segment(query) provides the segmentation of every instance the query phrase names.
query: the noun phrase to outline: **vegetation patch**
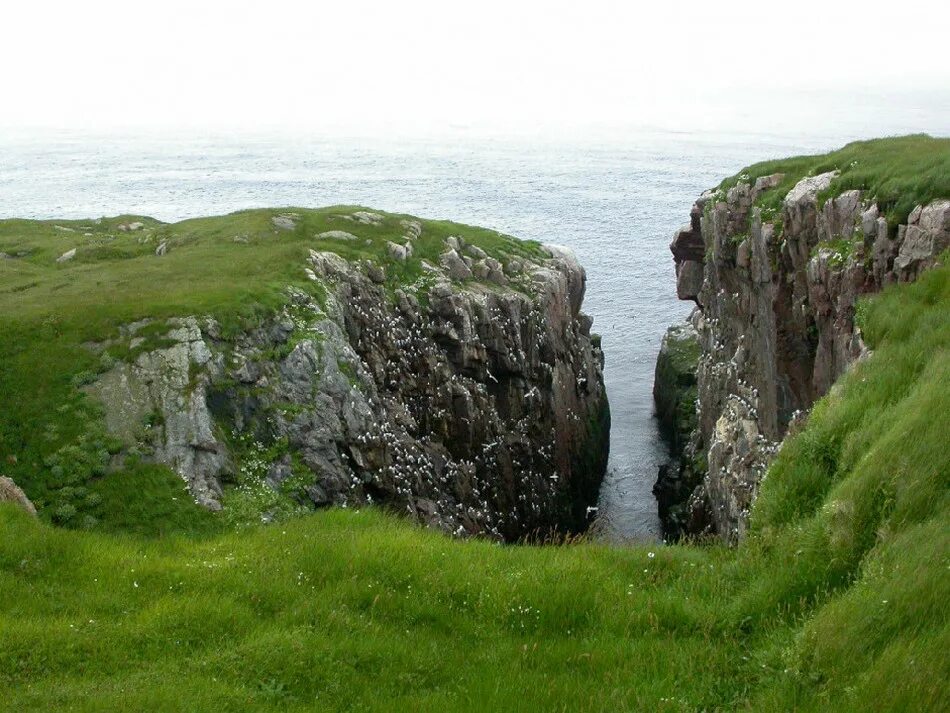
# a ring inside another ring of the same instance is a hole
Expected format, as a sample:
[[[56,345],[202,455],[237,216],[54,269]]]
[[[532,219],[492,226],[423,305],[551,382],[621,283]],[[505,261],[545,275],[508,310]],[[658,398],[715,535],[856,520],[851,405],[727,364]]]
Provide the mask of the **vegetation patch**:
[[[865,199],[876,202],[892,230],[906,222],[911,211],[918,205],[925,205],[936,199],[950,195],[950,138],[936,138],[920,134],[907,136],[854,142],[827,154],[794,157],[757,163],[744,169],[737,175],[723,180],[718,189],[723,198],[728,189],[740,182],[754,183],[757,178],[780,173],[785,176],[777,187],[763,192],[756,198],[756,206],[779,213],[786,194],[803,178],[833,171],[840,172],[828,189],[819,195],[820,202],[835,197],[848,190],[862,190]]]

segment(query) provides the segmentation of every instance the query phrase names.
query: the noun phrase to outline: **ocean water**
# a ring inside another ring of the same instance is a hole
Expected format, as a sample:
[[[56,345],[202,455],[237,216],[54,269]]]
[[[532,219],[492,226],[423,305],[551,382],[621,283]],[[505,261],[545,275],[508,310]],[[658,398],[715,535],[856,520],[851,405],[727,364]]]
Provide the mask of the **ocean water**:
[[[519,237],[569,246],[575,250],[589,274],[584,310],[594,317],[594,330],[602,335],[606,361],[605,377],[612,411],[611,457],[599,504],[603,535],[615,541],[655,539],[659,530],[652,484],[667,453],[659,440],[652,400],[654,361],[665,328],[687,316],[691,305],[677,301],[669,245],[674,230],[687,221],[691,203],[700,192],[752,162],[797,153],[824,151],[844,143],[851,136],[702,134],[644,131],[608,140],[494,139],[463,135],[438,139],[379,139],[278,134],[263,135],[147,134],[110,136],[69,133],[10,133],[0,136],[0,217],[81,218],[128,213],[149,215],[167,221],[266,206],[321,206],[344,203],[486,226]]]

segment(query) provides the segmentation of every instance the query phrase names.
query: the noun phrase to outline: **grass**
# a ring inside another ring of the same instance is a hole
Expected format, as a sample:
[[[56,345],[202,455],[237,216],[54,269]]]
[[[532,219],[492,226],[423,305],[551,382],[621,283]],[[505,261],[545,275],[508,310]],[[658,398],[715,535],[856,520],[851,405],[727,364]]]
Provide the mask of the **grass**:
[[[162,345],[167,326],[162,319],[185,315],[210,315],[218,319],[225,337],[250,328],[288,301],[289,286],[310,293],[319,304],[325,303],[326,286],[308,279],[305,273],[309,249],[332,251],[353,261],[370,261],[385,268],[388,293],[402,287],[425,297],[422,259],[437,263],[446,237],[456,235],[504,263],[543,255],[539,244],[448,221],[419,221],[422,233],[413,241],[414,255],[403,263],[388,258],[387,241],[406,243],[408,215],[382,214],[378,224],[368,225],[342,217],[361,209],[356,206],[336,206],[317,210],[297,208],[253,210],[168,224],[145,217],[127,215],[95,220],[58,221],[0,220],[0,251],[15,258],[0,260],[0,472],[13,478],[35,502],[44,517],[72,527],[120,529],[130,520],[121,511],[101,508],[98,482],[107,475],[124,490],[148,493],[150,501],[176,504],[174,514],[165,508],[141,507],[135,529],[166,532],[169,521],[184,522],[194,518],[194,504],[181,497],[178,479],[158,476],[133,458],[116,458],[122,445],[105,433],[101,411],[79,389],[119,360],[131,361],[142,351]],[[146,340],[134,346],[119,337],[120,326],[143,319],[156,320],[136,333]],[[85,347],[85,343],[113,341],[105,356]],[[318,237],[332,230],[350,232],[356,241]],[[283,229],[272,221],[279,216],[293,216],[293,229]],[[74,259],[59,264],[55,259],[75,248]],[[143,225],[136,231],[121,230],[135,221]],[[164,242],[168,253],[158,258],[156,248]]]
[[[268,527],[184,537],[70,531],[31,519],[7,505],[0,513],[0,710],[368,710],[943,711],[950,705],[950,622],[945,604],[950,600],[950,452],[946,447],[946,417],[950,402],[950,273],[946,262],[913,284],[892,287],[860,308],[862,327],[875,355],[858,365],[816,406],[805,428],[786,443],[765,480],[753,511],[750,537],[738,548],[683,546],[618,548],[587,542],[556,547],[500,546],[481,541],[454,541],[374,511],[328,510]]]
[[[924,205],[935,199],[950,196],[950,138],[936,138],[921,134],[898,137],[853,142],[839,150],[815,156],[802,156],[757,163],[724,180],[718,188],[723,192],[741,182],[754,182],[757,178],[778,173],[786,174],[778,187],[761,193],[756,202],[763,210],[763,218],[768,219],[779,213],[784,196],[803,178],[832,171],[841,172],[828,189],[819,196],[820,200],[835,197],[848,190],[857,189],[863,191],[866,198],[877,202],[891,229],[907,221],[909,213],[918,205]]]

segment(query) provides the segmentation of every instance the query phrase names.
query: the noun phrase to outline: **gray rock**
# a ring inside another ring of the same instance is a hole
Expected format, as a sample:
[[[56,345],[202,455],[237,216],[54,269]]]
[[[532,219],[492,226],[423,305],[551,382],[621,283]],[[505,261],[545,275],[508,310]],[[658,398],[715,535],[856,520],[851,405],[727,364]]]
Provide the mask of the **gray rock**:
[[[170,466],[187,482],[196,501],[212,509],[220,509],[221,488],[219,478],[229,463],[226,447],[216,439],[214,423],[207,402],[207,388],[214,375],[220,372],[220,366],[205,342],[197,320],[193,317],[169,320],[169,331],[163,337],[173,345],[140,354],[133,364],[120,363],[85,389],[104,404],[107,429],[127,442],[132,442],[149,414],[156,412],[163,414],[163,427],[152,434],[155,459]],[[132,336],[137,328],[129,327]]]
[[[282,230],[294,230],[296,227],[296,223],[295,216],[290,214],[282,214],[271,217],[271,222],[275,228]]]
[[[140,230],[145,227],[143,222],[135,221],[133,222],[120,224],[118,227],[119,230],[123,232],[134,232]]]
[[[168,251],[168,245],[167,241],[162,241],[157,247],[155,251],[155,255],[160,257],[166,255]]]
[[[225,340],[190,318],[171,321],[167,337],[174,345],[146,351],[132,364],[120,364],[86,389],[105,405],[107,427],[124,438],[132,438],[147,414],[160,411],[164,424],[150,436],[155,459],[179,471],[199,503],[216,508],[223,476],[238,467],[212,425],[253,438],[279,438],[313,476],[297,496],[317,505],[381,502],[452,534],[478,534],[513,540],[535,530],[569,529],[586,525],[585,508],[594,502],[606,463],[607,408],[602,379],[602,354],[590,334],[591,319],[577,311],[584,286],[583,270],[570,252],[552,248],[550,259],[527,262],[530,278],[516,290],[451,283],[437,267],[428,266],[435,283],[422,301],[411,284],[391,294],[372,279],[372,264],[352,264],[332,252],[311,251],[305,268],[327,288],[320,305],[301,291],[289,290],[290,306],[255,328]],[[264,480],[272,487],[287,483],[289,461],[282,455],[266,465]],[[503,274],[502,264],[489,258],[479,261],[487,276]],[[136,339],[145,322],[123,328],[127,339]],[[456,251],[454,265],[465,265]]]
[[[73,248],[64,253],[59,257],[56,260],[57,263],[63,263],[72,260],[75,256],[77,252],[77,248]]]
[[[487,257],[484,262],[488,269],[487,277],[488,281],[498,285],[507,285],[508,281],[505,275],[503,266],[499,261],[493,258]]]
[[[715,532],[728,542],[736,542],[745,532],[747,517],[760,481],[797,414],[807,411],[849,367],[868,353],[854,319],[857,299],[894,281],[914,279],[950,246],[950,200],[940,200],[914,210],[893,239],[877,205],[865,203],[859,191],[846,191],[818,206],[818,194],[832,185],[836,171],[800,180],[784,198],[780,217],[783,231],[779,242],[772,222],[764,222],[754,203],[758,193],[780,184],[777,178],[735,185],[722,201],[720,192],[705,192],[690,210],[690,223],[676,233],[671,247],[676,267],[678,297],[698,302],[691,319],[703,351],[696,371],[697,422],[681,459],[664,471],[658,485],[658,497],[671,498],[664,507],[681,515],[680,525],[693,534]],[[693,463],[707,462],[709,471],[696,474]]]
[[[376,284],[383,284],[386,280],[386,272],[384,267],[372,263],[367,266],[367,275],[372,282]]]
[[[909,218],[904,237],[900,244],[899,252],[894,262],[894,269],[899,279],[903,281],[915,280],[925,269],[933,266],[943,251],[950,247],[950,200],[938,200],[924,207],[918,206]]]
[[[348,232],[340,230],[331,230],[320,233],[315,236],[317,239],[332,240],[353,241],[358,240],[358,237]]]
[[[12,479],[4,476],[0,476],[0,503],[14,503],[26,512],[35,517],[38,515],[33,504],[23,491],[15,483]]]
[[[405,228],[406,233],[405,237],[410,240],[414,240],[420,237],[423,229],[421,222],[411,219],[404,219],[400,221],[401,227]]]
[[[352,214],[352,218],[361,224],[377,226],[382,224],[384,217],[380,214],[374,212],[364,211],[357,211]]]
[[[458,281],[466,280],[472,278],[472,271],[459,255],[454,249],[450,249],[440,255],[440,263],[451,279]]]
[[[405,245],[400,245],[387,240],[387,250],[390,257],[395,260],[403,262],[407,260],[412,254],[412,244],[407,242]]]
[[[753,187],[754,192],[757,194],[764,191],[770,190],[778,186],[784,178],[784,174],[778,173],[767,176],[759,177],[756,181]]]

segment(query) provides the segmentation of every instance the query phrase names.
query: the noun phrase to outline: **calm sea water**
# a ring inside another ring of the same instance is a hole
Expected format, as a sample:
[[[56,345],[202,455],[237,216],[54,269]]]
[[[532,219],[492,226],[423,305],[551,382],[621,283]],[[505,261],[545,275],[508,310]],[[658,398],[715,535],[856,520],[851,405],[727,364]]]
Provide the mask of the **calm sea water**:
[[[669,245],[674,230],[687,221],[690,204],[701,191],[753,161],[832,148],[853,137],[677,134],[645,132],[609,141],[460,138],[433,140],[389,140],[279,135],[263,136],[157,135],[98,136],[74,134],[0,135],[0,217],[81,218],[128,213],[149,215],[167,221],[263,206],[322,206],[344,202],[485,226],[516,236],[567,245],[575,250],[589,273],[585,310],[593,316],[606,353],[606,379],[613,419],[609,472],[602,489],[600,508],[607,536],[615,540],[656,538],[659,526],[651,490],[659,464],[666,458],[653,415],[652,390],[655,357],[665,328],[688,315],[689,305],[677,301]]]

